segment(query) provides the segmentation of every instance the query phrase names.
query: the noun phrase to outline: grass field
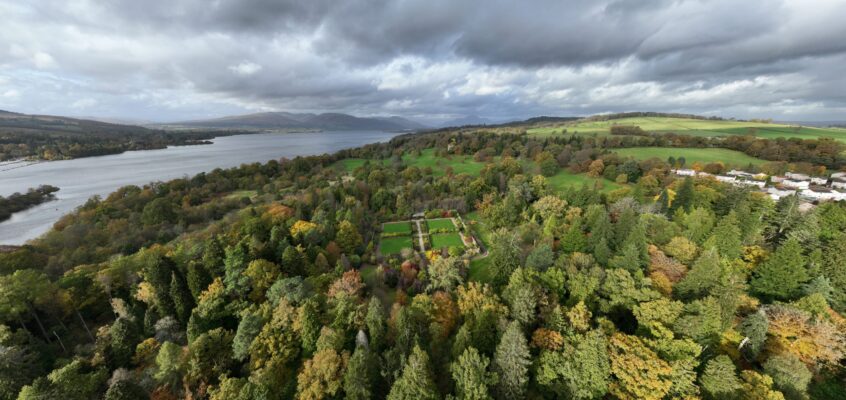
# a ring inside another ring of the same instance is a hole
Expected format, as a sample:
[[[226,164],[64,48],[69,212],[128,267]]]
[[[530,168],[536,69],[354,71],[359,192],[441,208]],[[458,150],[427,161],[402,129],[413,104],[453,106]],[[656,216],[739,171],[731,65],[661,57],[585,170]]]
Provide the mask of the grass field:
[[[606,121],[580,121],[557,126],[532,128],[527,130],[529,134],[539,136],[547,136],[562,135],[562,130],[566,129],[566,135],[576,134],[587,135],[606,135],[610,133],[610,126],[618,125],[638,126],[645,131],[649,132],[666,133],[672,132],[695,136],[703,136],[752,135],[764,138],[793,137],[807,139],[814,139],[822,137],[832,138],[846,143],[846,129],[805,127],[773,123],[689,119],[684,118],[650,117],[637,117],[610,120]]]
[[[474,161],[471,156],[453,156],[449,159],[436,156],[433,149],[426,149],[418,156],[407,154],[402,157],[407,166],[414,166],[421,168],[431,167],[435,176],[444,176],[447,166],[452,167],[455,174],[466,173],[472,176],[478,176],[486,163]],[[598,181],[602,182],[603,191],[607,192],[623,187],[615,182],[604,179],[591,178],[584,174],[575,174],[562,170],[555,175],[548,178],[550,186],[555,190],[560,191],[580,188],[585,182],[591,187]],[[336,165],[339,165],[347,171],[351,172],[365,163],[365,159],[353,159],[340,160]],[[522,164],[525,171],[529,174],[538,174],[539,170],[536,164],[532,161],[523,160]],[[385,163],[390,162],[385,159]]]
[[[450,218],[444,218],[442,219],[431,219],[427,220],[428,228],[430,232],[434,230],[446,230],[452,232],[456,231],[457,229]]]
[[[480,258],[471,260],[467,280],[482,283],[490,283],[492,279],[492,272],[490,266],[490,257]]]
[[[472,156],[466,155],[462,156],[438,157],[435,153],[435,149],[425,149],[418,155],[406,154],[402,157],[404,164],[410,167],[425,168],[431,168],[435,176],[441,176],[446,175],[447,166],[452,168],[454,174],[459,174],[464,173],[475,176],[479,174],[485,163],[474,161]],[[359,158],[350,158],[336,162],[344,170],[350,172],[363,165],[367,160]],[[371,160],[371,162],[381,162],[385,164],[389,164],[391,160]]]
[[[585,184],[592,188],[598,181],[602,186],[601,192],[609,192],[621,188],[621,185],[609,180],[602,178],[592,178],[584,174],[574,174],[565,170],[561,170],[553,176],[547,178],[550,187],[556,191],[562,192],[560,191],[579,189]]]
[[[410,222],[392,222],[390,223],[385,223],[383,226],[383,233],[397,233],[412,234],[412,227]]]
[[[677,158],[684,157],[686,161],[686,165],[689,166],[695,162],[699,162],[704,164],[720,161],[727,165],[731,165],[739,167],[744,167],[750,164],[755,165],[759,165],[767,162],[740,152],[726,149],[716,148],[675,148],[653,147],[636,147],[616,150],[615,152],[623,157],[632,157],[639,160],[643,160],[653,158],[657,158],[666,161],[669,156]]]
[[[395,237],[385,238],[381,239],[380,246],[380,251],[383,255],[394,254],[398,254],[405,248],[413,248],[412,240],[410,236],[406,237]]]
[[[433,249],[440,249],[446,247],[464,247],[461,237],[456,233],[446,233],[442,234],[434,234],[430,235],[430,239]]]

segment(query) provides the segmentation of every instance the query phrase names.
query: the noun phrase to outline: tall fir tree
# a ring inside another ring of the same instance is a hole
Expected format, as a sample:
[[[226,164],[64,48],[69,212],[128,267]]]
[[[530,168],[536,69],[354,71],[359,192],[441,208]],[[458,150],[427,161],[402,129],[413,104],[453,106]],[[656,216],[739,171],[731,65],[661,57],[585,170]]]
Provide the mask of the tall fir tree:
[[[524,397],[529,378],[529,367],[531,363],[531,356],[526,338],[518,322],[512,321],[504,333],[496,349],[494,356],[494,370],[497,374],[499,379],[496,389],[497,397],[504,400],[516,400]]]
[[[751,285],[754,292],[768,299],[789,300],[796,298],[801,294],[802,285],[809,280],[805,257],[802,253],[802,247],[796,239],[788,239],[763,263],[754,270]]]
[[[387,397],[387,400],[432,400],[440,398],[434,382],[428,354],[418,346],[415,346],[411,353],[399,379],[393,385]]]

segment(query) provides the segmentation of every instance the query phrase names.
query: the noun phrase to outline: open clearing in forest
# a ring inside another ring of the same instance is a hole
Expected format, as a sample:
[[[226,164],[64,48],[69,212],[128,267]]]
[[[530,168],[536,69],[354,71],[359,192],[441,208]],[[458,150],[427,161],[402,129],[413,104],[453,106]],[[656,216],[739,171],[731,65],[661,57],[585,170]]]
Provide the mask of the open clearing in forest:
[[[582,121],[562,124],[554,126],[533,128],[528,129],[527,133],[538,136],[549,136],[562,135],[562,131],[566,129],[566,135],[576,134],[591,135],[610,135],[610,128],[615,125],[628,126],[638,126],[646,132],[665,133],[675,133],[696,136],[709,137],[735,135],[752,135],[758,137],[771,139],[780,137],[805,139],[832,138],[846,143],[846,129],[838,128],[821,128],[772,123],[723,120],[707,120],[684,118],[656,117],[634,117],[601,121]]]
[[[638,160],[643,160],[655,158],[665,161],[671,156],[677,159],[681,157],[685,157],[685,165],[689,167],[696,162],[705,164],[715,162],[723,162],[724,164],[739,167],[745,167],[751,164],[756,166],[767,162],[761,159],[755,158],[738,151],[719,148],[685,148],[663,147],[636,147],[634,148],[626,148],[614,150],[616,153],[623,157],[632,157]]]

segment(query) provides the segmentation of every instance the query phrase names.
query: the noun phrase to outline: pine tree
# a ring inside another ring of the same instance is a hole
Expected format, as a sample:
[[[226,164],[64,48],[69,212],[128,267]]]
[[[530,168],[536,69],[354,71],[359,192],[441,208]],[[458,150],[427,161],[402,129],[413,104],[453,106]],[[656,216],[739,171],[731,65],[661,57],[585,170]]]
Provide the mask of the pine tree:
[[[782,300],[792,300],[801,294],[802,285],[809,280],[805,258],[802,253],[802,247],[796,239],[788,239],[763,263],[755,269],[751,283],[752,290],[766,298]]]
[[[693,179],[689,177],[686,177],[679,188],[673,201],[670,208],[671,214],[675,213],[676,210],[680,209],[685,211],[689,211],[694,198],[694,188]]]
[[[427,353],[418,346],[415,346],[411,353],[399,379],[393,385],[387,397],[387,400],[419,400],[438,399],[439,397],[431,371],[429,357]]]
[[[385,324],[385,316],[383,307],[381,302],[377,296],[373,296],[370,300],[365,318],[365,324],[367,327],[369,338],[370,347],[375,353],[381,350],[384,343],[386,329]]]
[[[722,269],[719,254],[715,248],[704,251],[696,261],[691,269],[687,274],[673,289],[680,295],[687,298],[700,297],[704,296],[719,284]]]
[[[197,300],[202,292],[205,290],[212,281],[212,278],[203,264],[191,261],[188,265],[187,270],[187,276],[186,278],[188,287],[194,299]]]
[[[569,253],[578,252],[585,252],[587,249],[587,239],[581,228],[581,220],[576,217],[570,225],[561,240],[560,244],[562,251]]]
[[[486,356],[482,355],[473,347],[468,347],[452,364],[450,369],[456,385],[456,398],[460,400],[483,400],[492,399],[489,393],[489,386],[496,383],[496,374],[487,371],[490,361]]]
[[[608,262],[611,256],[611,251],[608,246],[606,238],[601,238],[595,247],[594,245],[593,255],[597,262],[602,265],[607,265]]]
[[[348,366],[344,376],[343,388],[345,393],[345,398],[352,400],[364,400],[372,398],[371,364],[369,358],[369,350],[364,347],[360,346],[355,349],[354,355],[350,358]]]
[[[506,329],[494,354],[494,370],[497,374],[499,379],[496,392],[499,398],[507,400],[522,399],[524,396],[529,379],[528,368],[531,363],[531,357],[527,341],[518,322],[512,321]]]
[[[183,278],[174,271],[172,274],[169,293],[173,303],[177,318],[183,326],[186,324],[194,307],[194,302],[190,292]]]
[[[721,355],[711,360],[707,363],[700,379],[701,387],[707,398],[714,399],[728,399],[735,398],[738,392],[741,388],[741,383],[737,376],[733,362],[726,355]]]
[[[729,260],[733,260],[739,258],[742,252],[742,233],[739,227],[735,213],[731,212],[719,222],[703,245],[706,249],[711,247],[716,248],[721,256]]]

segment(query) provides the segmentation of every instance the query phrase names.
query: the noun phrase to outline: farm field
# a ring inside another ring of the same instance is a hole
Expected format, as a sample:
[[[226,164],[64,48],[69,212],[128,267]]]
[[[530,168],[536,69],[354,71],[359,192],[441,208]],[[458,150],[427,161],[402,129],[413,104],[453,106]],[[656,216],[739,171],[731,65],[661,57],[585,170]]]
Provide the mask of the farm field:
[[[561,135],[562,130],[566,128],[567,134],[602,135],[610,135],[610,127],[616,125],[638,126],[646,132],[672,132],[689,135],[706,137],[751,134],[755,136],[770,139],[779,137],[813,139],[824,137],[846,142],[846,129],[834,128],[799,127],[785,124],[722,120],[705,120],[682,118],[656,117],[638,117],[617,119],[605,121],[586,121],[564,124],[559,126],[531,128],[527,130],[528,135],[545,136]]]
[[[579,189],[585,184],[592,188],[597,182],[600,182],[602,186],[601,192],[609,192],[623,187],[624,186],[603,178],[592,178],[583,173],[577,174],[572,173],[566,170],[561,170],[554,175],[547,178],[548,183],[551,188],[559,192],[567,190]]]
[[[413,245],[412,240],[410,236],[403,237],[394,237],[382,238],[380,244],[380,251],[383,255],[394,254],[399,254],[404,248],[408,248],[413,249]]]
[[[390,233],[397,234],[401,233],[410,235],[412,232],[412,227],[410,222],[392,222],[390,223],[385,223],[383,226],[383,233]]]
[[[434,234],[430,235],[430,239],[431,243],[433,249],[440,249],[446,247],[464,247],[461,237],[456,233],[443,233],[441,234]]]
[[[447,218],[440,219],[431,219],[427,220],[428,229],[431,232],[435,230],[444,230],[448,231],[453,232],[457,230],[451,219]]]
[[[721,162],[725,164],[740,167],[748,166],[749,164],[756,165],[766,163],[766,161],[758,158],[752,157],[740,152],[732,150],[717,148],[689,148],[655,147],[637,147],[614,150],[616,153],[623,157],[632,157],[638,160],[643,160],[653,158],[657,158],[664,160],[671,156],[677,158],[684,157],[686,161],[686,165],[689,166],[696,162],[702,163]]]

